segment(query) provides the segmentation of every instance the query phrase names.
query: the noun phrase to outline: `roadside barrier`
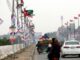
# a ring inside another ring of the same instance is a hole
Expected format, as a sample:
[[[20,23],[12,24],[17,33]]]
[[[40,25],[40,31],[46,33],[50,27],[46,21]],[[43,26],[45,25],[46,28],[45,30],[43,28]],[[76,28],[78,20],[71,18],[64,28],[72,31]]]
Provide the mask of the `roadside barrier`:
[[[13,45],[0,46],[0,59],[4,59],[6,57],[19,51],[20,51],[20,49],[26,48],[22,45],[24,44],[15,44]],[[20,46],[21,46],[21,47],[20,48]]]

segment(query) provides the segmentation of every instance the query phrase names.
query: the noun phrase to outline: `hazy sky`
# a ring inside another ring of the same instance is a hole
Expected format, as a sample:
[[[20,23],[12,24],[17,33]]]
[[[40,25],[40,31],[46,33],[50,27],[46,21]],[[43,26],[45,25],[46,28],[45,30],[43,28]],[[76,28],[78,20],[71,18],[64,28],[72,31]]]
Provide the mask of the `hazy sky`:
[[[25,4],[24,2],[24,7],[26,7],[26,9],[33,9],[34,11],[35,16],[32,18],[32,20],[35,26],[35,31],[38,32],[42,32],[43,33],[48,32],[57,31],[58,27],[62,26],[61,25],[61,21],[60,17],[63,16],[64,20],[63,18],[63,24],[71,19],[74,19],[74,16],[78,16],[79,13],[80,15],[80,0],[24,0]],[[3,24],[0,25],[0,34],[3,34],[9,32],[10,20],[11,22],[10,18],[11,12],[8,7],[6,1],[7,0],[0,0],[0,18],[1,18],[4,20]],[[76,26],[77,24],[77,19],[76,21]]]

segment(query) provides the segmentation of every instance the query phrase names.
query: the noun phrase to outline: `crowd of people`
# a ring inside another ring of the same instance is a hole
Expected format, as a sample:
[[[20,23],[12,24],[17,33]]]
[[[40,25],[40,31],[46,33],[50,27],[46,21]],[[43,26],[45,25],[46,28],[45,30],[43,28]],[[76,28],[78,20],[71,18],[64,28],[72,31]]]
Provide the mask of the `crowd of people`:
[[[48,53],[47,58],[48,56],[48,60],[59,60],[60,56],[61,47],[59,42],[56,38],[52,38],[52,42],[49,42],[47,46],[46,51]],[[39,41],[36,46],[37,46],[37,50],[39,54],[42,53],[42,46]]]

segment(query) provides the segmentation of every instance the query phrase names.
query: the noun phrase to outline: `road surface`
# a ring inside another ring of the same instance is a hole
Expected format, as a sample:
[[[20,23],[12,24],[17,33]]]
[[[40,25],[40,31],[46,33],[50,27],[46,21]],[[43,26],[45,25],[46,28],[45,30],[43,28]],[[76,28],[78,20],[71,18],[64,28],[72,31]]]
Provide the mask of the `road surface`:
[[[49,60],[47,58],[47,54],[45,53],[43,53],[39,55],[36,50],[35,53],[34,60]],[[76,54],[75,56],[67,56],[64,58],[60,58],[60,60],[80,60],[80,56],[79,58]]]

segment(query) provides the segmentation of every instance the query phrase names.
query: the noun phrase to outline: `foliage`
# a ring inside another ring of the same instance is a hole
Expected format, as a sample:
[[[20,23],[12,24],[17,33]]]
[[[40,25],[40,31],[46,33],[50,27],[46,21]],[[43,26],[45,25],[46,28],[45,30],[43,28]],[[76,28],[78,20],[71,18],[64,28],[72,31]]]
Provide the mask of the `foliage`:
[[[9,40],[10,39],[4,38],[2,39],[0,39],[0,46],[5,45],[10,45],[11,44]]]

